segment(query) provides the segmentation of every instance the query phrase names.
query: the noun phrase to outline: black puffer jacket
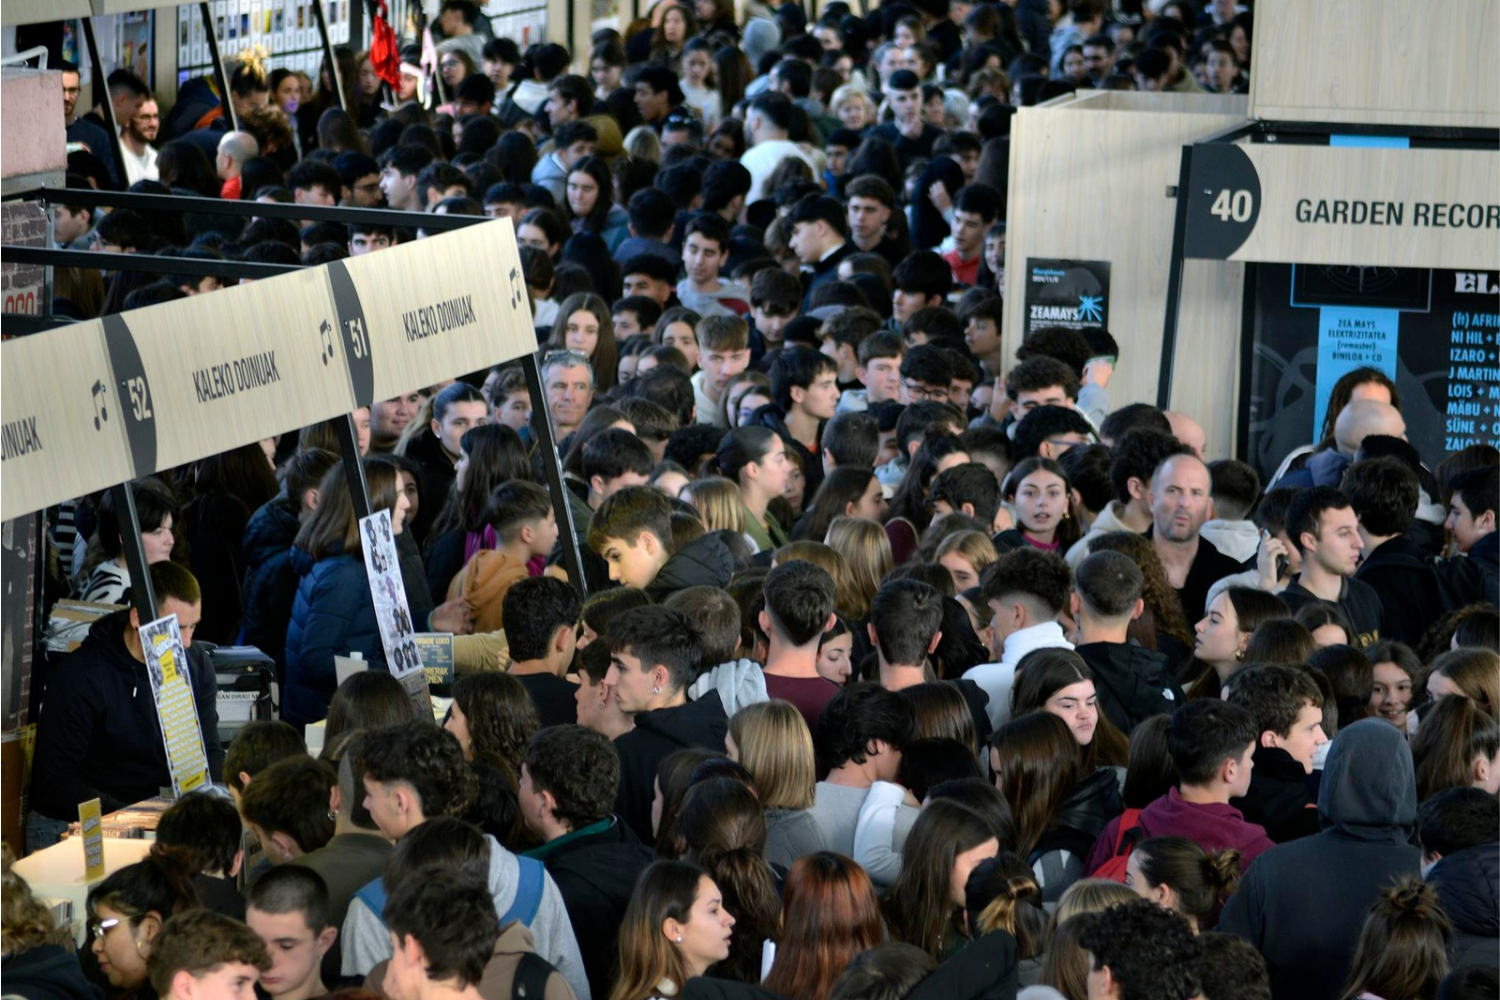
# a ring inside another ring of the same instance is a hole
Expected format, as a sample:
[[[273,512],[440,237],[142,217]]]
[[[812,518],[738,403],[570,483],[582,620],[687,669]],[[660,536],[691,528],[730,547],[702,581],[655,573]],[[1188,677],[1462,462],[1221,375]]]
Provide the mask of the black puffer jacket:
[[[727,734],[728,720],[718,691],[710,691],[701,698],[679,706],[641,713],[635,717],[636,728],[614,740],[620,759],[620,781],[615,812],[626,822],[643,842],[652,842],[651,812],[657,768],[661,761],[676,750],[693,747],[721,751]]]
[[[695,586],[727,587],[735,569],[734,557],[722,540],[711,534],[695,539],[669,558],[654,580],[646,589],[647,594],[658,604],[674,592]]]
[[[1494,966],[1500,951],[1500,842],[1491,842],[1444,855],[1428,873],[1426,880],[1436,888],[1441,904],[1452,922],[1452,932],[1448,944],[1449,962],[1453,968],[1482,965]]]
[[[285,684],[285,647],[299,576],[291,563],[291,548],[300,525],[293,502],[283,494],[256,510],[245,528],[242,542],[246,567],[242,589],[243,605],[242,641],[261,650],[276,662],[279,682]]]

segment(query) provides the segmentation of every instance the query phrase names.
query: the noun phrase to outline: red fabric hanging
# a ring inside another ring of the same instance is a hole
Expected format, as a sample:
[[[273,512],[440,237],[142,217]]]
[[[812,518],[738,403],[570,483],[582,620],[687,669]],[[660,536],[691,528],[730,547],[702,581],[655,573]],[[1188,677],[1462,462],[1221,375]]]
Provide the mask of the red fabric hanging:
[[[399,50],[393,30],[386,19],[387,7],[385,0],[376,0],[372,32],[372,41],[369,55],[373,69],[378,76],[392,87],[398,89],[400,82],[400,61]]]

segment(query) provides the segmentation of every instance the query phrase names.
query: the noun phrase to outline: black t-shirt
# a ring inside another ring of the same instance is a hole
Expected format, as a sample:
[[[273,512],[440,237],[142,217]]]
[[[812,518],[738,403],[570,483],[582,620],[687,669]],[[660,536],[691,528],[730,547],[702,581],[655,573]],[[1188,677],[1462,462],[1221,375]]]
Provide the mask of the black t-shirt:
[[[894,122],[889,122],[877,126],[870,130],[870,135],[885,140],[893,145],[904,166],[915,160],[931,160],[933,153],[933,148],[937,138],[943,134],[943,130],[925,122],[921,133],[915,140],[902,134]]]
[[[1201,620],[1206,614],[1207,595],[1213,584],[1223,578],[1243,571],[1250,564],[1237,561],[1219,551],[1210,541],[1200,536],[1198,552],[1181,588],[1174,588],[1180,601],[1185,618],[1189,625]],[[1149,539],[1154,535],[1154,526],[1146,532]]]
[[[1344,578],[1337,601],[1329,602],[1323,600],[1301,585],[1300,578],[1295,578],[1280,596],[1294,614],[1305,605],[1316,603],[1328,604],[1337,608],[1349,622],[1355,633],[1355,646],[1364,650],[1381,639],[1382,607],[1379,596],[1373,588],[1361,580]]]
[[[550,673],[514,674],[527,690],[536,706],[542,728],[556,725],[577,724],[575,693],[578,686]]]

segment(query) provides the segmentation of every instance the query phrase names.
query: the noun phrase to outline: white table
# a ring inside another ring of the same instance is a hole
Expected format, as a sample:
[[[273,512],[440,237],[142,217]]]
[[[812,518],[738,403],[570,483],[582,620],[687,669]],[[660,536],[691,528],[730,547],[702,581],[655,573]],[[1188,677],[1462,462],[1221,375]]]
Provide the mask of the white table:
[[[89,890],[98,882],[85,881],[84,841],[82,837],[73,837],[17,861],[13,869],[28,882],[34,895],[46,901],[66,901],[71,905],[73,934],[80,947],[85,939],[86,901]],[[141,839],[117,839],[105,837],[103,841],[105,876],[145,858],[153,841]]]

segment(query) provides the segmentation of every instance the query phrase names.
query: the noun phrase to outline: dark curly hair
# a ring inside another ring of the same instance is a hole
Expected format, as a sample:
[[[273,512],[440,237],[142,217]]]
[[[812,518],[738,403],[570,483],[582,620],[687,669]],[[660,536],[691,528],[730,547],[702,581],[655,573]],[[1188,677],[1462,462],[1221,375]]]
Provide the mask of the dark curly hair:
[[[1091,956],[1094,970],[1109,969],[1118,987],[1119,1000],[1186,1000],[1199,994],[1198,966],[1202,948],[1186,920],[1175,912],[1142,899],[1116,905],[1104,911],[1080,916],[1079,943]]]
[[[409,784],[421,800],[423,813],[428,819],[439,816],[460,816],[467,810],[475,795],[475,782],[457,740],[449,733],[430,721],[414,720],[408,723],[372,730],[363,742],[361,762],[366,776],[382,783],[403,782]]]
[[[453,699],[465,718],[470,738],[470,756],[486,754],[500,758],[518,775],[529,741],[541,727],[535,705],[524,685],[516,677],[504,672],[487,671],[460,677],[452,688]]]

